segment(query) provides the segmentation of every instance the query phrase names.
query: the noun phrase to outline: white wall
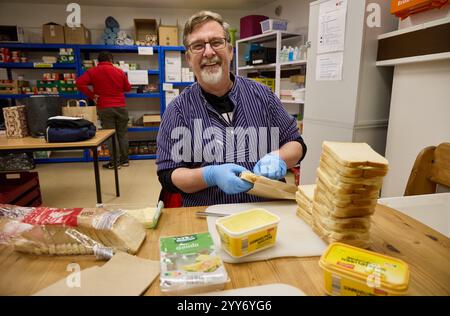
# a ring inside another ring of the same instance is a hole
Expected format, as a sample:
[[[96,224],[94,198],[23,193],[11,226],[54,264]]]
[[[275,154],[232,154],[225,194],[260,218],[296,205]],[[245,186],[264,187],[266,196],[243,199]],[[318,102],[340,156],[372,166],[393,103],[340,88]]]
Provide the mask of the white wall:
[[[390,165],[390,170],[385,179],[382,192],[382,197],[402,196],[404,192],[409,175],[415,159],[419,152],[425,147],[450,141],[450,60],[396,66],[394,77],[392,93],[390,117],[386,150],[386,156]]]
[[[382,197],[402,196],[404,192],[411,169],[418,154],[422,149],[428,146],[437,145],[442,142],[450,142],[450,60],[437,61],[395,66],[393,82],[386,150],[386,156],[390,165],[390,170],[385,179],[382,191]],[[450,6],[440,10],[435,9],[418,14],[399,22],[399,29],[405,29],[409,27],[436,20],[450,18]]]
[[[158,20],[161,18],[162,24],[169,25],[175,25],[178,20],[180,38],[181,40],[183,26],[187,19],[198,10],[182,9],[149,8],[129,7],[115,7],[91,6],[81,5],[81,21],[85,26],[91,30],[93,43],[99,43],[101,34],[103,33],[105,18],[112,15],[119,23],[121,29],[127,31],[134,38],[134,18],[154,18]],[[26,34],[26,42],[42,43],[42,24],[52,21],[57,23],[64,24],[68,14],[65,10],[66,4],[57,5],[45,4],[30,4],[0,3],[0,20],[2,25],[16,25],[24,27]],[[240,17],[254,13],[243,10],[217,10],[232,27],[239,29],[240,21]]]

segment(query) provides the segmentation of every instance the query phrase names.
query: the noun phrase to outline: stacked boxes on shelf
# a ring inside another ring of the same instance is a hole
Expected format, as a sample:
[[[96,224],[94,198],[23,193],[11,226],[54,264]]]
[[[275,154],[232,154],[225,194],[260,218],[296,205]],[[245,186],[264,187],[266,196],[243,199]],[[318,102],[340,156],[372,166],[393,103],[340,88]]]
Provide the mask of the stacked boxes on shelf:
[[[24,62],[28,62],[28,59],[23,52],[19,51],[12,51],[8,48],[0,48],[0,62],[12,62],[17,63]]]
[[[156,154],[156,140],[152,141],[134,141],[130,142],[129,151],[129,155],[152,155]]]
[[[60,48],[59,52],[59,56],[58,61],[61,63],[74,63],[75,61],[75,57],[73,48]]]
[[[37,86],[38,94],[49,94],[56,93],[54,94],[63,93],[77,93],[77,89],[75,83],[76,77],[75,73],[66,73],[62,74],[56,73],[45,73],[43,76],[43,80],[37,80]]]
[[[195,81],[194,74],[190,69],[191,68],[182,68],[181,71],[181,76],[182,82],[193,82]]]
[[[30,86],[28,81],[20,80],[0,80],[0,94],[19,94],[27,92],[30,88],[28,87]]]
[[[103,144],[97,148],[98,157],[110,157],[110,152],[106,144]],[[92,150],[89,150],[89,153],[91,158],[93,157],[93,153]]]
[[[251,79],[258,82],[263,84],[267,86],[274,92],[275,90],[275,79],[271,78],[264,78],[256,77],[254,78],[249,78]]]
[[[158,45],[157,23],[155,19],[134,19],[135,31],[135,44],[139,46],[154,46]]]

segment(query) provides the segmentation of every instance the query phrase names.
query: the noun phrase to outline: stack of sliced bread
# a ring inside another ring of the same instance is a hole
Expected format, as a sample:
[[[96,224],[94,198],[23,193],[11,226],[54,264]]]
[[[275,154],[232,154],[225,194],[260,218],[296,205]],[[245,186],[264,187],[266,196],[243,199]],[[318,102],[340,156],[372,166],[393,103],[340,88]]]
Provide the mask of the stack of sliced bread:
[[[359,247],[366,248],[370,246],[370,217],[374,212],[384,176],[388,173],[388,161],[376,152],[366,143],[351,143],[329,142],[325,141],[322,146],[322,152],[320,160],[320,165],[317,171],[317,180],[313,203],[313,229],[327,242],[342,242]]]
[[[295,195],[296,201],[298,205],[296,214],[308,224],[308,225],[312,226],[312,212],[314,192],[316,187],[315,183],[312,185],[302,185],[298,186],[298,190]]]

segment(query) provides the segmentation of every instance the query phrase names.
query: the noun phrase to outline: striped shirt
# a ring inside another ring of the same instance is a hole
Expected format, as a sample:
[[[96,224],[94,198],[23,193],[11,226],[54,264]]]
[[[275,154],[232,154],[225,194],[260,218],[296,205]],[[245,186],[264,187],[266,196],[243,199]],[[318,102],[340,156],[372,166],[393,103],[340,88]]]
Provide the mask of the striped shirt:
[[[268,87],[257,82],[237,75],[228,96],[235,106],[231,124],[224,119],[206,100],[198,83],[184,89],[182,93],[169,104],[162,118],[161,124],[157,139],[157,171],[168,170],[182,167],[187,168],[195,168],[226,163],[234,163],[242,166],[251,171],[258,160],[268,153],[279,148],[289,142],[301,139],[295,118],[288,114],[278,98]],[[183,206],[201,206],[217,204],[260,202],[264,199],[244,193],[228,195],[215,186],[195,193],[187,194],[182,192]]]

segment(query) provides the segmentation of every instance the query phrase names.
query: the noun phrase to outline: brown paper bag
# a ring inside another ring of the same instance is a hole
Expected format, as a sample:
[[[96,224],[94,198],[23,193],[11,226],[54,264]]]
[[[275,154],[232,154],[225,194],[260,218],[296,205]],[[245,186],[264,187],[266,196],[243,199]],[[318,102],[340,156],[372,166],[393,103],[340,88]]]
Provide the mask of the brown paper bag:
[[[26,116],[26,108],[23,104],[18,106],[8,107],[3,108],[3,114],[5,123],[6,131],[6,138],[21,138],[25,137],[29,135],[29,131]]]
[[[246,193],[254,195],[265,198],[272,199],[278,199],[295,200],[295,194],[298,189],[297,186],[279,181],[270,179],[265,177],[256,175],[250,172],[241,172],[240,178],[246,181],[254,184],[253,188]]]
[[[78,100],[72,99],[67,101],[66,106],[62,106],[62,113],[64,116],[75,117],[79,117],[89,121],[93,123],[97,126],[98,119],[97,118],[97,113],[96,106],[87,106],[86,100]],[[81,104],[85,104],[82,107]]]
[[[69,287],[65,278],[49,286],[34,294],[34,296],[83,296],[87,295],[106,296],[134,296],[141,295],[157,277],[160,271],[160,262],[136,257],[125,253],[119,252],[111,259],[101,267],[95,266],[81,271],[79,279],[80,281],[79,287]]]

